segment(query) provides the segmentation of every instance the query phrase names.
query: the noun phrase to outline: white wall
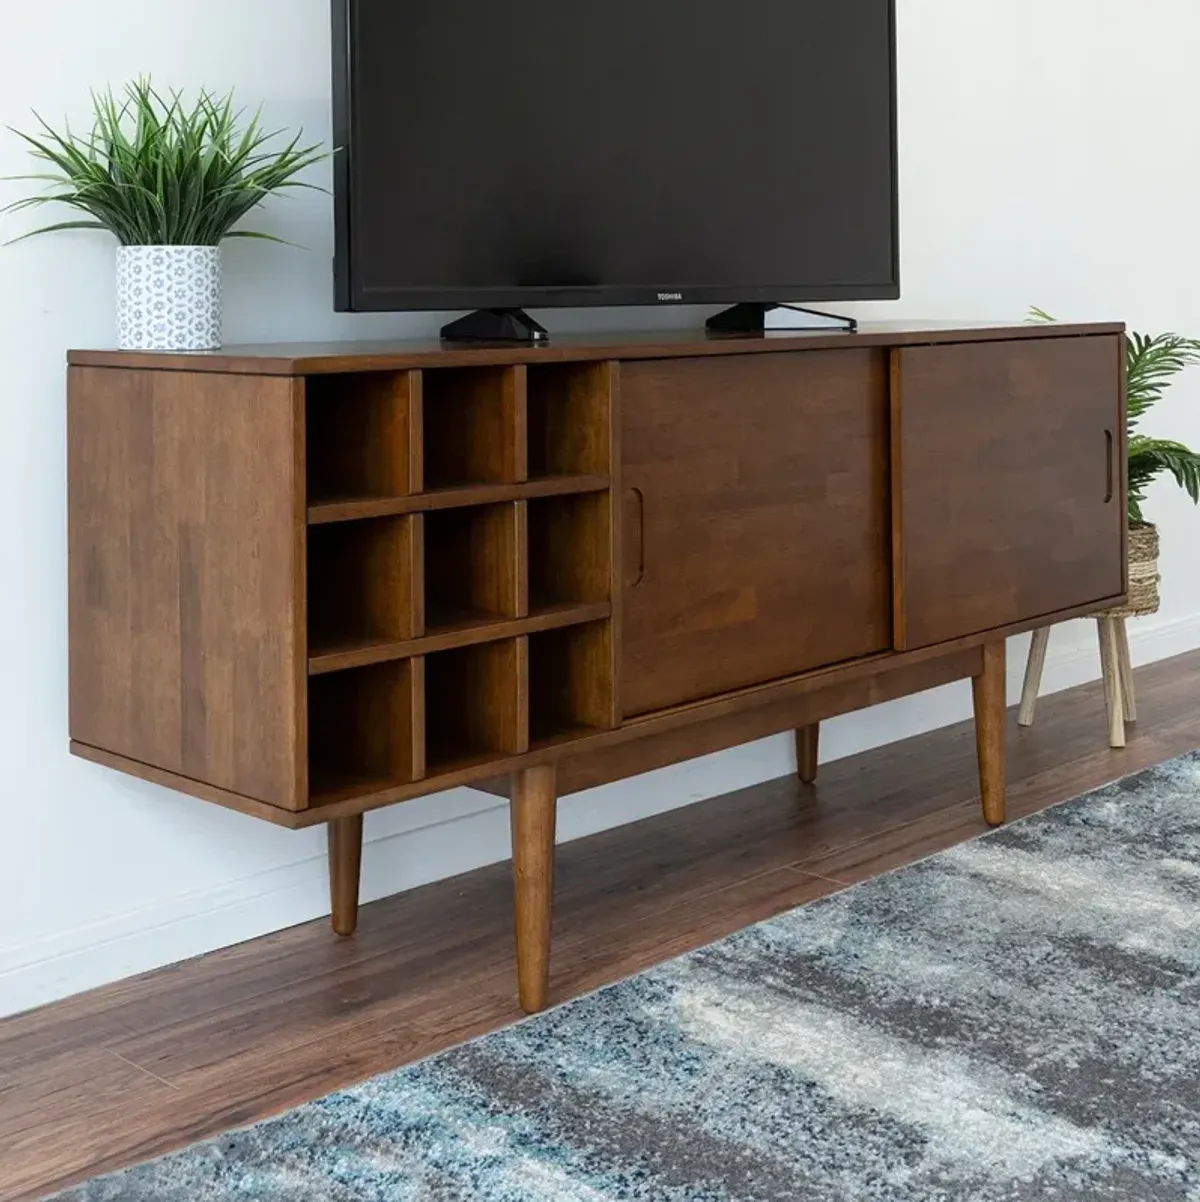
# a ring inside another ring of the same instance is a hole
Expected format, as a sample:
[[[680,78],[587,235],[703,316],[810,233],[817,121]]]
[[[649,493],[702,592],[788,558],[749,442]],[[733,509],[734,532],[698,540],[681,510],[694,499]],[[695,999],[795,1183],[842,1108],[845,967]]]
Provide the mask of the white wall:
[[[65,234],[0,250],[0,991],[2,1014],[319,915],[326,910],[321,832],[289,833],[69,758],[66,732],[64,351],[113,342],[112,244],[101,235]],[[1127,319],[1139,328],[1200,331],[1200,253],[1193,233],[1200,178],[1195,80],[1200,11],[1193,0],[1141,0],[1133,20],[1127,0],[900,0],[904,301],[861,310],[893,317],[1014,319],[1033,301],[1066,318]],[[29,127],[29,108],[84,123],[89,89],[149,71],[161,85],[237,87],[247,102],[265,101],[269,120],[328,137],[328,0],[209,0],[200,6],[150,0],[46,0],[6,8],[0,45],[0,123]],[[328,200],[317,195],[270,205],[262,223],[310,250],[235,243],[227,250],[227,341],[398,336],[431,332],[437,316],[351,318],[330,313]],[[369,816],[364,893],[370,899],[506,856],[505,812],[483,795],[459,791]],[[563,803],[566,838],[788,772],[792,764],[786,739],[775,739]],[[1193,552],[1198,520],[1182,496],[1163,489],[1152,497],[1165,545],[1166,607],[1135,631],[1135,654],[1145,660],[1200,645],[1200,564]],[[825,755],[838,756],[966,716],[965,685],[829,724]],[[1097,676],[1091,629],[1078,624],[1053,643],[1047,684],[1061,687]],[[1154,426],[1200,444],[1200,373],[1163,406]],[[553,314],[554,325],[693,322],[695,312]],[[29,168],[16,138],[0,135],[0,177]],[[0,202],[19,195],[18,186],[0,182]],[[1017,674],[1024,641],[1012,646]]]

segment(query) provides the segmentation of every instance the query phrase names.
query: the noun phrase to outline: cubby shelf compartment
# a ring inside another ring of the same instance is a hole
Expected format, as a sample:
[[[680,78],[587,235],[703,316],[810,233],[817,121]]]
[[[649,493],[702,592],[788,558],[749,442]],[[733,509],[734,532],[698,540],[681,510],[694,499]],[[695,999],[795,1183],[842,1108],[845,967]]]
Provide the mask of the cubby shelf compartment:
[[[612,727],[616,722],[614,655],[611,622],[601,621],[584,625],[562,628],[533,635],[529,640],[529,692],[531,745],[535,746]]]
[[[421,574],[422,560],[422,516],[408,516],[309,528],[307,550],[309,655],[344,652],[418,637],[423,631]]]
[[[612,369],[608,363],[566,363],[534,366],[528,369],[527,388],[528,472],[530,479],[578,475],[607,475],[611,469],[611,411]]]
[[[528,502],[528,551],[530,604],[534,607],[557,603],[584,603],[609,599],[611,594],[611,495],[605,492],[538,499]]]
[[[610,488],[610,478],[606,473],[556,476],[510,484],[472,485],[436,490],[410,496],[347,501],[322,502],[309,507],[308,519],[309,525],[321,525],[379,517],[466,507],[553,496],[603,492]]]
[[[411,782],[424,777],[424,661],[416,659],[374,665],[310,679],[308,696],[310,796],[314,805]]]
[[[421,404],[422,378],[420,372],[387,372],[315,376],[306,381],[306,444],[308,504],[312,506],[403,497],[421,489]]]
[[[528,639],[515,639],[460,648],[429,655],[425,659],[426,775],[433,776],[471,764],[523,753],[529,746],[527,691],[528,671]]]
[[[524,503],[515,502],[506,504],[434,511],[424,515],[426,633],[435,634],[441,631],[524,617],[528,613],[527,593],[521,563],[521,549],[524,536]]]
[[[526,480],[526,371],[525,367],[444,368],[424,373],[423,464],[424,488],[436,490],[471,484],[508,484]]]

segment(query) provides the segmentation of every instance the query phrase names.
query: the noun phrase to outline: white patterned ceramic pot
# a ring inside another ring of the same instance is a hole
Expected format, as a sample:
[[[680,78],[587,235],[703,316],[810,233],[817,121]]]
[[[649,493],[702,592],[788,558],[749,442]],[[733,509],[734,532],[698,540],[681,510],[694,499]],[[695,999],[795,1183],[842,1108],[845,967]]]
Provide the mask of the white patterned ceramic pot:
[[[117,315],[119,347],[130,350],[190,351],[217,349],[221,342],[221,275],[219,246],[120,246],[117,253]]]

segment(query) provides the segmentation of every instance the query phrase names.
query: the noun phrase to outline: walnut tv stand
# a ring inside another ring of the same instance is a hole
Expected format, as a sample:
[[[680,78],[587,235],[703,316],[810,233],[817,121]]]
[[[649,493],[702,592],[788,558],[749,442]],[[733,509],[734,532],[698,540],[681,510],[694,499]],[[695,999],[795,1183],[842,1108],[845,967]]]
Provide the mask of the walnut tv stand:
[[[420,344],[250,347],[198,355],[72,352],[69,383],[70,735],[76,755],[285,826],[328,824],[333,924],[344,935],[356,928],[363,811],[462,785],[511,787],[519,994],[530,1012],[547,1003],[556,797],[781,731],[796,730],[800,776],[815,779],[820,720],[960,679],[972,679],[984,815],[993,825],[1004,821],[1005,636],[1118,604],[1125,595],[1123,327],[1116,325],[864,329],[860,332],[720,339],[662,334],[560,339],[548,347]]]

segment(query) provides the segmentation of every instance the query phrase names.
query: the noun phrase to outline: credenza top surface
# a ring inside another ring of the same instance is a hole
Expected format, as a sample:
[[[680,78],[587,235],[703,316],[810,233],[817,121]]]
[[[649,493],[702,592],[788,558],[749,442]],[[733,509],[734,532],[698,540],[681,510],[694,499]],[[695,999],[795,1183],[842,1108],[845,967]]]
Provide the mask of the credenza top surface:
[[[856,334],[833,331],[774,331],[759,337],[709,336],[697,329],[562,334],[539,346],[519,344],[449,344],[436,339],[379,342],[284,343],[225,347],[212,352],[143,352],[108,350],[71,350],[67,361],[73,366],[284,376],[459,367],[710,356],[808,350],[889,347],[977,341],[1121,334],[1125,328],[1121,323],[1064,324],[914,323],[865,323]]]

